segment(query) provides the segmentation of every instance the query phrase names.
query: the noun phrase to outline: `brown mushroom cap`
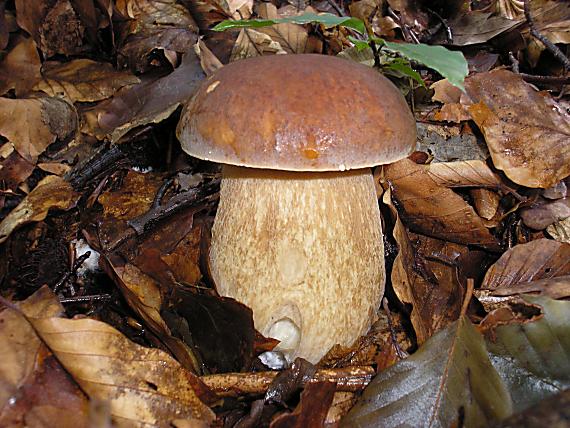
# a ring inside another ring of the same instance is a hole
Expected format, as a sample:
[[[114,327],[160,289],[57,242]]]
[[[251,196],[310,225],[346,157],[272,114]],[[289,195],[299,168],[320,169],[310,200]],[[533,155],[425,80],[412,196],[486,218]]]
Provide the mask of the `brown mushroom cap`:
[[[372,68],[344,59],[321,55],[302,54],[259,57],[238,61],[225,66],[205,80],[195,95],[186,106],[177,130],[183,149],[192,156],[221,163],[250,167],[296,171],[325,171],[364,168],[393,162],[407,156],[414,148],[416,140],[415,120],[398,89],[387,79]]]

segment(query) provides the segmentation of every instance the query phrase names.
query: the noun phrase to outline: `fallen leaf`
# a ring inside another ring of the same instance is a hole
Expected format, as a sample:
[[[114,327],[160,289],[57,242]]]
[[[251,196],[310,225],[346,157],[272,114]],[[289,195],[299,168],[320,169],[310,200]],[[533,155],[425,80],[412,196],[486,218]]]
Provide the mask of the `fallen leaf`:
[[[501,69],[485,73],[476,74],[466,79],[466,89],[471,100],[463,99],[462,103],[467,105],[473,119],[484,134],[495,167],[503,171],[513,182],[529,187],[549,188],[570,174],[570,114],[546,93],[537,91],[519,76],[507,70]]]
[[[0,224],[0,243],[5,241],[15,228],[30,222],[41,221],[47,216],[49,209],[54,208],[65,210],[72,208],[80,197],[73,189],[71,185],[63,179],[57,176],[48,176],[41,180],[38,184],[22,201],[22,202],[5,217]]]
[[[495,16],[489,12],[472,11],[453,20],[449,24],[452,31],[454,45],[463,46],[487,42],[493,38],[513,28],[522,23],[522,20],[512,20],[504,18],[500,16]]]
[[[547,227],[546,231],[552,238],[560,242],[570,244],[570,217],[567,218],[554,223]]]
[[[397,363],[379,374],[372,380],[357,403],[342,421],[342,427],[390,427],[413,426],[447,427],[462,424],[471,427],[483,427],[491,425],[512,414],[512,404],[507,387],[493,367],[489,359],[483,338],[465,316],[432,337],[410,357]]]
[[[521,218],[523,222],[527,227],[537,230],[542,230],[557,222],[566,218],[570,217],[570,198],[565,197],[557,200],[551,201],[541,198],[534,204],[527,208],[521,209],[519,212]]]
[[[214,419],[214,414],[197,396],[194,389],[200,382],[198,378],[186,371],[166,353],[157,349],[144,348],[131,342],[110,326],[104,323],[90,319],[32,318],[30,320],[38,334],[56,356],[61,363],[91,399],[109,400],[111,408],[111,413],[118,426],[153,425],[168,425],[171,420],[181,418],[195,418],[210,424]]]
[[[470,190],[470,194],[473,199],[473,203],[476,210],[479,216],[486,220],[491,220],[497,215],[501,198],[497,193],[488,189],[481,188]]]
[[[29,162],[21,156],[14,150],[8,157],[0,162],[0,182],[2,183],[6,190],[16,191],[19,185],[27,179],[33,172],[35,168],[34,164]]]
[[[4,307],[0,312],[0,341],[3,345],[0,354],[0,425],[5,427],[22,426],[22,421],[29,427],[57,426],[66,427],[87,427],[87,399],[81,391],[37,336],[32,326],[21,313],[11,308]],[[47,287],[44,287],[24,301],[17,304],[24,313],[33,316],[58,316],[63,313],[63,309],[55,296]],[[37,423],[39,417],[43,424]]]
[[[124,88],[118,91],[112,99],[103,101],[94,108],[85,112],[84,116],[86,133],[96,136],[101,139],[108,138],[114,142],[132,129],[143,124],[160,122],[174,112],[178,106],[189,98],[194,92],[197,86],[204,77],[199,60],[193,50],[184,55],[180,66],[167,76],[154,80],[142,82],[129,88]]]
[[[311,53],[308,32],[303,26],[296,24],[278,24],[261,28],[258,31],[267,35],[281,46],[285,52],[297,54],[306,53]],[[277,19],[283,17],[272,3],[261,3],[257,9],[258,16],[263,19]],[[299,13],[304,13],[304,11]]]
[[[13,88],[17,97],[19,97],[30,92],[34,84],[41,79],[40,69],[41,65],[35,42],[30,38],[26,39],[21,39],[6,55],[0,64],[0,95],[3,95]]]
[[[43,153],[46,148],[57,139],[64,140],[76,130],[77,124],[76,114],[72,106],[64,101],[57,98],[44,98],[16,99],[0,98],[0,134],[8,139],[23,158],[32,163],[36,162],[38,156]]]
[[[268,35],[252,29],[241,29],[232,51],[230,59],[231,62],[246,58],[271,54],[284,54],[286,53],[282,46]]]
[[[173,336],[169,328],[160,313],[163,303],[162,294],[160,284],[134,266],[129,264],[121,266],[108,259],[104,265],[106,270],[114,280],[132,309],[138,314],[145,324],[167,347],[182,365],[188,370],[194,373],[201,373],[201,365],[198,358],[193,352],[188,345],[178,338]]]
[[[139,78],[128,72],[115,70],[111,64],[84,59],[77,59],[66,63],[44,62],[42,69],[43,80],[36,84],[34,89],[44,92],[53,97],[64,96],[73,102],[90,102],[102,100],[111,96],[122,87],[129,86],[140,82]]]
[[[487,344],[493,365],[502,377],[512,396],[515,411],[521,411],[536,403],[542,399],[570,387],[570,340],[570,302],[553,300],[546,297],[537,297],[525,296],[524,300],[532,304],[542,307],[543,316],[535,322],[516,323],[508,325],[500,325],[487,333]]]
[[[510,288],[514,292],[518,286],[528,282],[556,277],[570,274],[570,245],[547,239],[538,239],[525,244],[520,244],[506,251],[499,259],[487,272],[481,286],[482,290],[490,290]]]
[[[269,428],[292,428],[321,427],[324,423],[329,409],[333,401],[334,394],[336,389],[336,384],[331,382],[318,382],[316,383],[310,383],[306,386],[301,394],[300,402],[292,413],[280,415],[273,419]]]
[[[552,278],[548,278],[530,281],[531,282],[518,283],[516,287],[513,287],[508,284],[501,285],[491,291],[492,290],[475,290],[477,291],[485,293],[482,298],[478,294],[477,296],[485,307],[484,299],[488,296],[497,297],[504,297],[514,296],[520,294],[529,294],[545,296],[555,299],[570,298],[570,275],[563,275]]]
[[[445,162],[433,162],[428,165],[427,169],[427,173],[432,180],[439,185],[452,188],[461,187],[473,187],[498,188],[502,186],[502,181],[500,177],[487,166],[486,162],[479,160],[465,160],[467,161]]]
[[[495,250],[499,248],[498,242],[485,226],[483,221],[471,206],[460,196],[448,188],[438,184],[429,176],[429,166],[419,165],[408,159],[404,159],[389,165],[384,166],[385,185],[391,187],[398,205],[401,209],[400,214],[403,222],[413,230],[419,233],[440,239],[466,245],[479,245],[486,248]]]
[[[534,427],[539,428],[543,426],[554,427],[562,427],[567,424],[569,418],[568,413],[570,406],[570,390],[565,390],[546,398],[522,412],[516,414],[502,421],[498,428],[529,428]]]
[[[457,282],[457,270],[453,265],[461,254],[467,252],[466,248],[459,245],[436,240],[426,241],[427,237],[422,237],[427,245],[434,244],[440,248],[434,251],[439,253],[440,258],[445,257],[444,264],[428,261],[418,254],[418,250],[412,245],[412,239],[400,219],[397,212],[390,199],[391,193],[389,188],[384,194],[382,200],[390,209],[395,219],[393,235],[398,247],[398,253],[394,261],[391,276],[392,286],[400,301],[412,307],[410,317],[419,344],[423,343],[431,337],[437,331],[457,319],[460,314],[462,298],[464,291],[462,285]]]

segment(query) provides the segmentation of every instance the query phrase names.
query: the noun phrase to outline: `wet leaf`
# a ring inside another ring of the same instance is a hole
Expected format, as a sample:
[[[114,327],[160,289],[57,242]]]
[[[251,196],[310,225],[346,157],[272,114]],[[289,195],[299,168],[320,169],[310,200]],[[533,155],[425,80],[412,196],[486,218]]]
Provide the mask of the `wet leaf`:
[[[4,242],[14,229],[26,223],[43,220],[47,216],[49,209],[54,208],[63,210],[67,210],[74,206],[80,195],[75,192],[69,183],[57,176],[47,176],[23,199],[21,203],[6,216],[0,224],[0,243]]]
[[[475,74],[466,81],[466,88],[471,100],[461,102],[468,104],[469,112],[485,136],[495,167],[503,171],[513,182],[529,187],[549,188],[570,174],[570,114],[546,93],[539,92],[523,81],[521,77],[507,70],[497,70],[486,73]]]
[[[535,297],[527,296],[523,299],[535,305],[541,306],[543,311],[543,317],[534,322],[516,323],[508,325],[500,325],[488,333],[489,339],[487,343],[493,365],[500,374],[510,391],[513,401],[515,411],[520,411],[539,401],[544,398],[570,387],[570,329],[570,302],[553,300],[546,297]]]
[[[385,181],[393,188],[393,195],[402,209],[400,213],[403,222],[413,230],[420,233],[440,239],[467,245],[476,244],[491,249],[498,249],[498,242],[491,234],[473,208],[465,202],[463,198],[451,190],[436,183],[429,175],[429,166],[419,165],[408,159],[384,166]]]
[[[214,414],[197,396],[194,389],[199,380],[190,373],[185,371],[177,362],[164,352],[156,349],[144,348],[129,341],[116,330],[104,323],[90,319],[74,319],[52,318],[35,318],[30,320],[38,334],[57,357],[62,364],[91,399],[109,400],[111,407],[111,414],[119,426],[127,426],[164,423],[176,419],[195,419],[209,423],[213,421]]]
[[[518,286],[533,281],[566,275],[570,275],[570,245],[547,239],[538,239],[525,244],[520,244],[505,252],[497,262],[487,271],[481,288],[488,290],[503,289],[510,288],[514,293]]]
[[[57,139],[63,140],[75,131],[77,121],[75,112],[69,104],[57,98],[44,98],[16,99],[0,98],[0,134],[8,139],[23,158],[30,162],[35,163],[39,155],[43,153],[46,148]]]
[[[43,80],[36,85],[35,89],[40,90],[51,96],[64,96],[74,102],[87,102],[98,101],[112,96],[116,91],[125,86],[129,86],[141,82],[137,77],[125,71],[116,71],[111,64],[84,59],[78,59],[65,63],[47,62],[43,64],[42,70]]]
[[[461,423],[470,427],[486,427],[508,416],[512,411],[512,405],[507,388],[491,364],[488,356],[483,338],[465,317],[461,317],[458,321],[433,336],[415,353],[410,357],[397,363],[376,376],[365,390],[361,398],[342,421],[342,427],[378,427],[416,426],[447,427]]]

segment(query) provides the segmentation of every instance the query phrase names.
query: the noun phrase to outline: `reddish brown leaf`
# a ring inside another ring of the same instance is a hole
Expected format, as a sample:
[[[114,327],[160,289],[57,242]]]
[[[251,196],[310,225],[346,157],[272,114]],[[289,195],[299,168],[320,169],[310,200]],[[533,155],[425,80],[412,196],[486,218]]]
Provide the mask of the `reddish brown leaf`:
[[[539,239],[525,244],[518,245],[504,253],[501,257],[487,272],[481,288],[490,290],[511,288],[513,292],[521,285],[533,281],[544,279],[554,278],[565,275],[570,275],[570,245],[547,239]]]
[[[27,179],[32,173],[34,169],[34,165],[23,158],[14,150],[8,157],[0,162],[0,184],[1,182],[5,190],[16,191],[19,185]]]
[[[30,38],[26,39],[21,39],[4,58],[0,65],[0,95],[3,95],[10,90],[15,89],[16,96],[21,96],[29,92],[35,83],[41,79],[40,68],[41,65],[35,42]]]
[[[429,166],[418,165],[408,159],[384,166],[385,181],[393,190],[393,195],[401,208],[402,221],[413,230],[426,235],[449,241],[467,245],[476,244],[491,249],[498,249],[498,242],[491,234],[473,208],[460,196],[448,188],[440,185],[433,180],[429,173]]]
[[[471,99],[462,101],[468,108],[471,115],[485,136],[495,167],[502,170],[514,182],[529,187],[550,187],[570,174],[570,114],[546,93],[537,91],[519,76],[507,70],[495,70],[490,72],[475,74],[466,80],[466,89]]]
[[[301,395],[301,401],[292,413],[281,415],[272,421],[270,428],[317,428],[322,427],[329,409],[333,401],[334,393],[336,389],[336,385],[331,382],[308,383]]]

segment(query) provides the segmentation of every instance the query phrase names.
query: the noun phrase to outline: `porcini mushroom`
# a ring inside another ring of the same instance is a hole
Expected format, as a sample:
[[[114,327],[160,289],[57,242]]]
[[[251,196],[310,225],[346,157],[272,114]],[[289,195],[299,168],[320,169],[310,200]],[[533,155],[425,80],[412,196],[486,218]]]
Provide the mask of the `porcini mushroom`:
[[[402,95],[392,83],[372,68],[335,57],[305,54],[259,57],[231,63],[207,78],[184,109],[176,132],[184,150],[192,156],[224,164],[219,205],[214,224],[209,258],[212,276],[221,295],[232,297],[252,308],[256,328],[263,334],[281,340],[279,347],[290,361],[299,356],[316,363],[334,344],[349,345],[368,329],[384,292],[385,275],[381,218],[370,167],[393,162],[407,156],[415,148],[416,134],[415,121]]]

